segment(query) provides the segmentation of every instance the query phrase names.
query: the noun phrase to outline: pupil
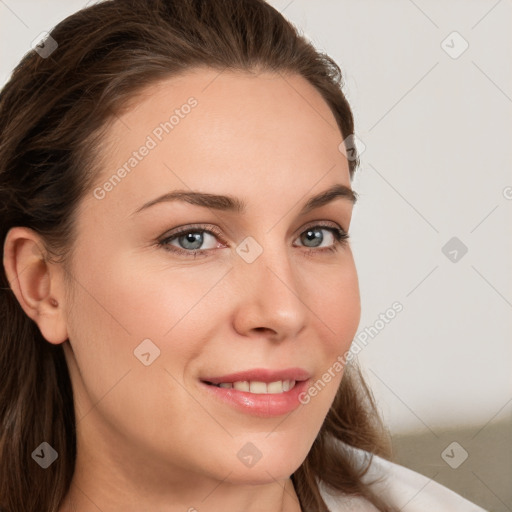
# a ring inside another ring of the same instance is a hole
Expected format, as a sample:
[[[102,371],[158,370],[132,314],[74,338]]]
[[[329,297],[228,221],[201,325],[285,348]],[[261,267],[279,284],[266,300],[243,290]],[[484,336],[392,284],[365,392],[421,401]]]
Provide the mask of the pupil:
[[[309,230],[305,233],[307,240],[314,242],[313,247],[320,245],[323,239],[323,235],[321,231],[322,230]]]
[[[197,249],[201,246],[203,241],[203,237],[201,233],[197,232],[193,233],[191,232],[180,238],[184,239],[185,244],[185,248],[190,249]],[[192,247],[186,245],[190,243],[190,244],[194,244],[195,243],[196,245]]]

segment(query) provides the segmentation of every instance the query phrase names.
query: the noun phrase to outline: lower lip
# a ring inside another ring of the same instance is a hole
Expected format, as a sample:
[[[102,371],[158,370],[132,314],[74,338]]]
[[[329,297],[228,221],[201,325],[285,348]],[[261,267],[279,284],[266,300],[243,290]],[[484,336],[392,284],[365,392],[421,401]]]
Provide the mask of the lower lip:
[[[237,390],[233,388],[222,388],[201,382],[202,387],[216,399],[228,404],[240,411],[253,415],[261,417],[273,417],[288,414],[298,408],[301,403],[299,400],[299,395],[308,388],[308,380],[297,382],[291,390],[285,392],[272,394],[267,393],[263,394],[258,394],[247,392]]]

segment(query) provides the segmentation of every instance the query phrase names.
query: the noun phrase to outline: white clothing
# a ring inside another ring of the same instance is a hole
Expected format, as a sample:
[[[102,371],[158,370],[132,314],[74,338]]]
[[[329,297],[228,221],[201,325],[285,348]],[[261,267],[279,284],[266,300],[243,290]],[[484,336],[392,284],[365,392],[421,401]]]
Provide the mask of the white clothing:
[[[487,512],[482,508],[472,503],[453,491],[425,476],[395,463],[390,462],[380,457],[374,455],[369,470],[363,478],[366,483],[382,475],[384,480],[372,484],[372,488],[379,497],[383,498],[387,504],[392,505],[402,512]],[[327,491],[326,487],[320,481],[320,492],[325,502],[329,508],[330,512],[377,512],[376,508],[366,500],[360,497],[350,497],[339,495],[331,495],[334,491]],[[361,454],[368,456],[367,452],[356,450]]]

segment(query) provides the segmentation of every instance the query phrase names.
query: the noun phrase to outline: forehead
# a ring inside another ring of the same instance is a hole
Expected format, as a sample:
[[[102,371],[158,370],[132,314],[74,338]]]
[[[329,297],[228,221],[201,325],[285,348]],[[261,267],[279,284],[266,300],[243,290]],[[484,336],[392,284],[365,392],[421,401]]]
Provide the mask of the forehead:
[[[198,69],[148,86],[130,102],[130,106],[110,127],[106,135],[108,150],[104,156],[105,163],[97,183],[101,185],[116,173],[124,176],[108,195],[137,197],[151,199],[151,194],[161,193],[164,188],[187,188],[225,194],[227,184],[247,195],[254,191],[261,193],[262,187],[270,187],[290,196],[309,189],[327,174],[332,177],[327,186],[333,181],[349,184],[348,162],[338,148],[343,139],[333,115],[320,93],[302,77],[268,72],[254,73]],[[298,187],[291,189],[291,182]]]

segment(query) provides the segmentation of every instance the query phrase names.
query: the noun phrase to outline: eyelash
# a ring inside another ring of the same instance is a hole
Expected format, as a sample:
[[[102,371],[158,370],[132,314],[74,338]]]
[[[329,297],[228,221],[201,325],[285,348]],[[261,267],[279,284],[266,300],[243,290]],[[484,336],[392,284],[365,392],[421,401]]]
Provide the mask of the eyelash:
[[[169,245],[169,242],[189,233],[206,232],[218,238],[223,244],[227,244],[219,231],[212,226],[202,225],[195,225],[179,231],[158,241],[157,245],[170,252],[173,253],[190,257],[204,256],[208,256],[207,252],[215,249],[205,249],[187,250]],[[317,224],[305,228],[300,234],[302,235],[305,231],[318,229],[319,228],[331,231],[335,240],[333,245],[316,249],[312,247],[305,251],[305,256],[309,256],[317,253],[336,252],[341,247],[346,245],[349,238],[349,234],[337,227],[331,225]]]

